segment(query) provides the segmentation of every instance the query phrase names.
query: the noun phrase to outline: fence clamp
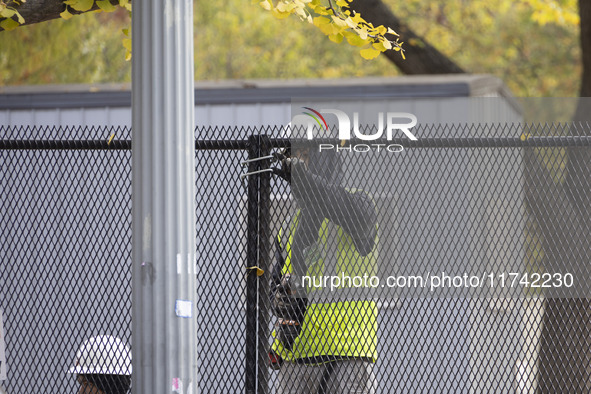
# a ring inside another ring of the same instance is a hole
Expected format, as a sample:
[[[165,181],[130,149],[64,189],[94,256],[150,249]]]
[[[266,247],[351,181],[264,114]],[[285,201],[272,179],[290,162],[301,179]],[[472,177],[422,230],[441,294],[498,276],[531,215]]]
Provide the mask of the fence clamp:
[[[273,159],[276,157],[273,155],[268,155],[266,156],[260,157],[246,160],[242,162],[241,161],[241,165],[245,166],[252,162],[254,162],[269,159]]]
[[[254,162],[271,159],[276,159],[275,155],[266,155],[268,156],[264,156],[256,158],[246,160],[242,162],[241,163],[242,166],[245,166],[253,162]],[[263,169],[243,174],[240,177],[240,179],[244,179],[244,178],[249,176],[274,171],[270,168],[266,168],[268,169]]]
[[[273,169],[269,168],[267,169],[259,170],[243,174],[240,177],[240,179],[243,179],[248,176],[252,175],[261,174],[259,173],[273,172]]]

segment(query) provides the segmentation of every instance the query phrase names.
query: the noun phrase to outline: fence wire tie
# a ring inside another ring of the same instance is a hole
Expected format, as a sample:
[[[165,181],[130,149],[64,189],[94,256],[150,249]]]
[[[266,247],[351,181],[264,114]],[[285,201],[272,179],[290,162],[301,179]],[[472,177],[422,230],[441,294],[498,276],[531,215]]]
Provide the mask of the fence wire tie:
[[[115,133],[112,133],[107,142],[107,145],[111,145],[110,144],[113,140],[115,136]]]
[[[256,275],[259,277],[263,275],[264,274],[264,270],[257,266],[253,266],[245,268],[249,271],[252,271],[256,270]]]
[[[520,138],[521,141],[525,141],[529,139],[531,136],[531,134],[527,133],[525,133],[521,135]]]
[[[267,169],[259,170],[243,174],[240,177],[240,179],[243,179],[248,176],[253,175],[254,175],[267,172],[271,172],[274,170],[270,168]]]

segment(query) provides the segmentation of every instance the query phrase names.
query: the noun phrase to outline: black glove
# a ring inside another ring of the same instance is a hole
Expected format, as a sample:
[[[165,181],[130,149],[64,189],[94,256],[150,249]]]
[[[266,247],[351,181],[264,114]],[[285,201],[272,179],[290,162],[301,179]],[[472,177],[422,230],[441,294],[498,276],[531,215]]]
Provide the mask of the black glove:
[[[304,161],[295,157],[291,157],[289,148],[277,153],[274,154],[275,157],[280,164],[280,168],[276,167],[272,169],[274,174],[291,183],[292,178],[292,174],[300,174],[308,169]]]
[[[292,276],[288,274],[282,277],[280,283],[276,285],[272,292],[272,301],[274,313],[279,319],[276,325],[278,339],[283,345],[284,349],[290,350],[295,340],[300,333],[307,307],[308,302],[303,289],[292,283]]]

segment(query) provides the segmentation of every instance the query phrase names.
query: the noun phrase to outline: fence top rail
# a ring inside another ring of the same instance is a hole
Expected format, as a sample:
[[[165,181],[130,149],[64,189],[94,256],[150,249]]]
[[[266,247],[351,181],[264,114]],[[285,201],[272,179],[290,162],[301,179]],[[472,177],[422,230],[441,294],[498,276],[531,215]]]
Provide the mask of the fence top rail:
[[[405,148],[521,148],[544,147],[591,147],[591,136],[523,136],[519,137],[459,137],[421,138],[415,141],[404,138],[389,139],[381,139],[370,141],[355,139],[347,140],[345,144],[335,139],[293,140],[286,138],[271,138],[267,140],[271,148],[290,147],[294,142],[303,145],[318,146],[322,144],[338,145],[339,149],[345,150],[354,145],[366,145],[370,147],[393,145],[400,145]],[[0,150],[131,150],[132,140],[28,140],[0,140]],[[207,140],[200,139],[195,141],[195,150],[247,150],[250,144],[247,139],[228,140],[221,139],[217,140],[213,139]]]

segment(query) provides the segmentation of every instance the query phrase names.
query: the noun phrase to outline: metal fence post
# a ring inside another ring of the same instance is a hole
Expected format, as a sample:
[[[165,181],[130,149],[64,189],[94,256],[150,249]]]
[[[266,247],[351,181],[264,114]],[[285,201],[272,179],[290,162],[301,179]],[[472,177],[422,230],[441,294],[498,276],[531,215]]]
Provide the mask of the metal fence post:
[[[246,289],[246,309],[245,390],[247,394],[268,392],[267,348],[268,332],[268,274],[260,277],[259,273],[267,273],[269,269],[269,224],[270,202],[270,172],[262,172],[248,177],[247,226],[247,255],[246,268],[247,272]],[[248,159],[254,159],[270,155],[270,142],[268,136],[253,135],[249,139]],[[265,169],[269,167],[269,159],[250,161],[248,169],[249,173]]]
[[[257,362],[257,286],[258,282],[256,274],[256,269],[251,268],[257,266],[258,256],[258,240],[259,200],[259,181],[258,176],[252,175],[248,177],[247,198],[247,230],[246,281],[246,301],[245,374],[245,392],[248,394],[256,394]],[[254,135],[249,137],[248,152],[248,159],[254,159],[260,157],[259,135]],[[259,161],[250,161],[248,168],[249,173],[256,171],[260,168]]]
[[[143,0],[134,3],[132,26],[133,43],[132,76],[132,169],[133,173],[132,194],[133,281],[132,318],[133,392],[142,394],[179,392],[187,393],[191,384],[193,394],[197,392],[196,370],[195,279],[195,196],[193,37],[193,0]]]
[[[271,272],[270,236],[270,213],[271,175],[268,171],[259,175],[260,179],[259,188],[259,243],[258,247],[259,261],[259,266],[263,273],[259,281],[258,324],[258,358],[259,374],[257,382],[258,393],[265,394],[269,392],[268,387],[269,372],[268,365],[269,360],[268,351],[269,329],[269,280]],[[266,135],[261,135],[260,142],[260,157],[270,156],[271,148],[270,138]],[[262,168],[269,168],[269,158],[260,163]]]

